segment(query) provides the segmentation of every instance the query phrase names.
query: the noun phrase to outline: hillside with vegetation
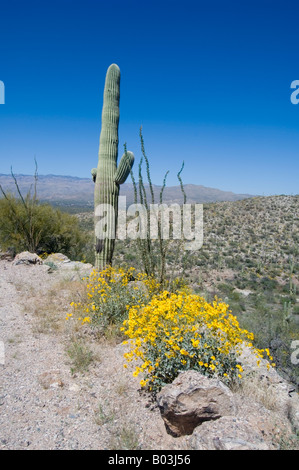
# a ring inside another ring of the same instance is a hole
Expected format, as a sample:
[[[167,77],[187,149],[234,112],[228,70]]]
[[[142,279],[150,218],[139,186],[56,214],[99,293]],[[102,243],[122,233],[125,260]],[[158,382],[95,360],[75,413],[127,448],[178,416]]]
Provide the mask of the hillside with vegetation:
[[[210,301],[216,296],[224,299],[242,324],[255,334],[257,344],[261,347],[267,347],[270,343],[277,365],[297,383],[299,379],[298,368],[290,362],[291,352],[291,341],[299,339],[299,196],[285,196],[257,197],[231,202],[204,203],[203,246],[197,251],[178,251],[178,241],[170,241],[167,256],[167,275],[183,285],[188,284],[194,292],[203,295]],[[142,266],[138,252],[136,240],[116,240],[114,262],[115,266],[133,266],[142,271]],[[91,234],[93,229],[93,213],[78,213],[78,217],[82,228]],[[92,248],[86,259],[92,263]]]

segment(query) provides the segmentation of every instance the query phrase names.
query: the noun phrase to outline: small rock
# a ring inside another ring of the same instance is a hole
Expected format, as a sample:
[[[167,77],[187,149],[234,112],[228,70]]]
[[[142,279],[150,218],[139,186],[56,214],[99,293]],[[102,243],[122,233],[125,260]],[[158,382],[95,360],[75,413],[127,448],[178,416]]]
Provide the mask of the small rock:
[[[0,249],[0,260],[12,261],[13,260],[13,256],[11,252],[8,251],[4,252]]]
[[[61,380],[57,380],[59,381],[53,382],[50,384],[50,388],[54,388],[63,387],[63,382]]]
[[[69,390],[72,391],[76,392],[80,390],[80,389],[79,385],[75,384],[71,384],[73,385],[70,385]]]
[[[42,265],[43,261],[37,254],[28,252],[29,251],[25,251],[16,255],[12,264],[15,265],[23,265],[21,264],[28,265]]]
[[[244,297],[248,297],[251,293],[252,295],[252,291],[246,289],[242,289],[236,288],[232,291],[238,293],[244,296]]]
[[[70,259],[65,255],[61,253],[53,253],[48,256],[47,255],[46,261],[48,262],[52,262],[56,264],[65,263],[69,263],[70,261]]]
[[[44,389],[53,388],[63,387],[63,381],[60,379],[59,375],[59,371],[49,371],[47,372],[42,373],[38,376],[38,380]]]

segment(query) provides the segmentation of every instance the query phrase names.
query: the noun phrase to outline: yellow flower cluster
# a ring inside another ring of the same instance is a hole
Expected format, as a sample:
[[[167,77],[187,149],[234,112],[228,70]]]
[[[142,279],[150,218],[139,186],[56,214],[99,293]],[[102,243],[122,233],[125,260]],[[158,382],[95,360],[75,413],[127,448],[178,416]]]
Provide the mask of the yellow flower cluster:
[[[73,302],[69,305],[73,308],[73,313],[68,313],[66,317],[67,320],[73,317],[75,311],[81,315],[76,317],[82,324],[87,323],[100,323],[104,324],[115,321],[123,321],[123,317],[127,312],[128,307],[134,304],[141,304],[148,301],[153,294],[159,287],[157,283],[154,279],[148,278],[144,273],[137,273],[133,267],[126,269],[109,266],[105,269],[100,271],[93,270],[89,276],[83,279],[86,283],[86,290],[87,302]],[[135,281],[129,289],[128,283],[133,280]]]
[[[242,377],[242,367],[238,362],[238,357],[244,344],[252,348],[257,355],[261,356],[262,352],[254,349],[252,343],[254,338],[252,333],[240,328],[237,318],[232,315],[228,305],[217,299],[211,304],[198,295],[183,292],[175,293],[165,291],[158,295],[154,296],[146,306],[133,306],[129,309],[128,317],[124,322],[122,330],[128,336],[131,349],[125,355],[126,361],[138,360],[143,364],[135,369],[134,375],[137,376],[141,372],[145,373],[145,378],[140,382],[142,386],[149,385],[150,389],[157,390],[163,385],[172,381],[180,371],[192,368],[210,376],[217,375],[230,380],[234,377]]]
[[[67,319],[75,317],[83,324],[90,324],[103,329],[112,322],[122,325],[121,331],[129,338],[130,348],[124,358],[129,362],[136,360],[138,364],[134,371],[134,376],[144,374],[140,383],[142,387],[148,386],[155,393],[165,384],[172,382],[181,370],[195,369],[208,376],[218,376],[228,382],[242,377],[243,370],[240,361],[240,355],[245,344],[257,355],[258,363],[265,355],[269,361],[273,360],[268,349],[258,350],[253,347],[253,334],[241,328],[236,317],[232,315],[227,304],[216,298],[214,302],[208,303],[204,298],[194,294],[182,283],[172,287],[181,290],[165,290],[161,292],[159,284],[153,279],[136,272],[134,268],[125,269],[108,267],[101,272],[93,271],[86,279],[86,301],[71,303],[72,313],[67,313]]]

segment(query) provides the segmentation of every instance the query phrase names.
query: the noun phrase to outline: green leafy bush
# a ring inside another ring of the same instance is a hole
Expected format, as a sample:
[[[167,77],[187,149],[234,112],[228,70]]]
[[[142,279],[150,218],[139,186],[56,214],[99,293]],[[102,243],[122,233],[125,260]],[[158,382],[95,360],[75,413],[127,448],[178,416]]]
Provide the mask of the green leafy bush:
[[[78,259],[83,256],[85,246],[88,242],[86,235],[80,231],[78,217],[60,211],[47,204],[41,204],[28,194],[23,200],[10,194],[6,194],[0,201],[0,245],[2,250],[11,250],[14,254],[23,251],[29,251],[39,254],[44,253],[61,252],[73,259]]]

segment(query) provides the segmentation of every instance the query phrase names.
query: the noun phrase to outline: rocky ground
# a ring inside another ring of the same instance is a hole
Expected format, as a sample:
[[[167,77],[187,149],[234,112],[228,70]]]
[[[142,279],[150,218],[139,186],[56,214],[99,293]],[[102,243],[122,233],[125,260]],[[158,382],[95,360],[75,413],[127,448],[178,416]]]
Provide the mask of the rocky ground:
[[[140,449],[169,450],[246,448],[251,449],[276,449],[294,446],[294,420],[289,419],[290,415],[295,416],[299,409],[290,408],[291,395],[288,386],[275,375],[266,377],[266,389],[261,381],[254,390],[234,393],[234,413],[198,426],[191,436],[174,437],[167,433],[159,408],[139,387],[139,379],[132,376],[132,371],[123,367],[124,346],[115,342],[93,337],[85,338],[93,352],[95,359],[84,372],[74,372],[67,350],[77,331],[65,318],[73,292],[80,288],[82,269],[89,269],[89,265],[65,263],[54,269],[44,264],[16,264],[7,259],[1,259],[0,264],[0,375],[0,450],[65,450]],[[277,399],[279,388],[283,398]]]

